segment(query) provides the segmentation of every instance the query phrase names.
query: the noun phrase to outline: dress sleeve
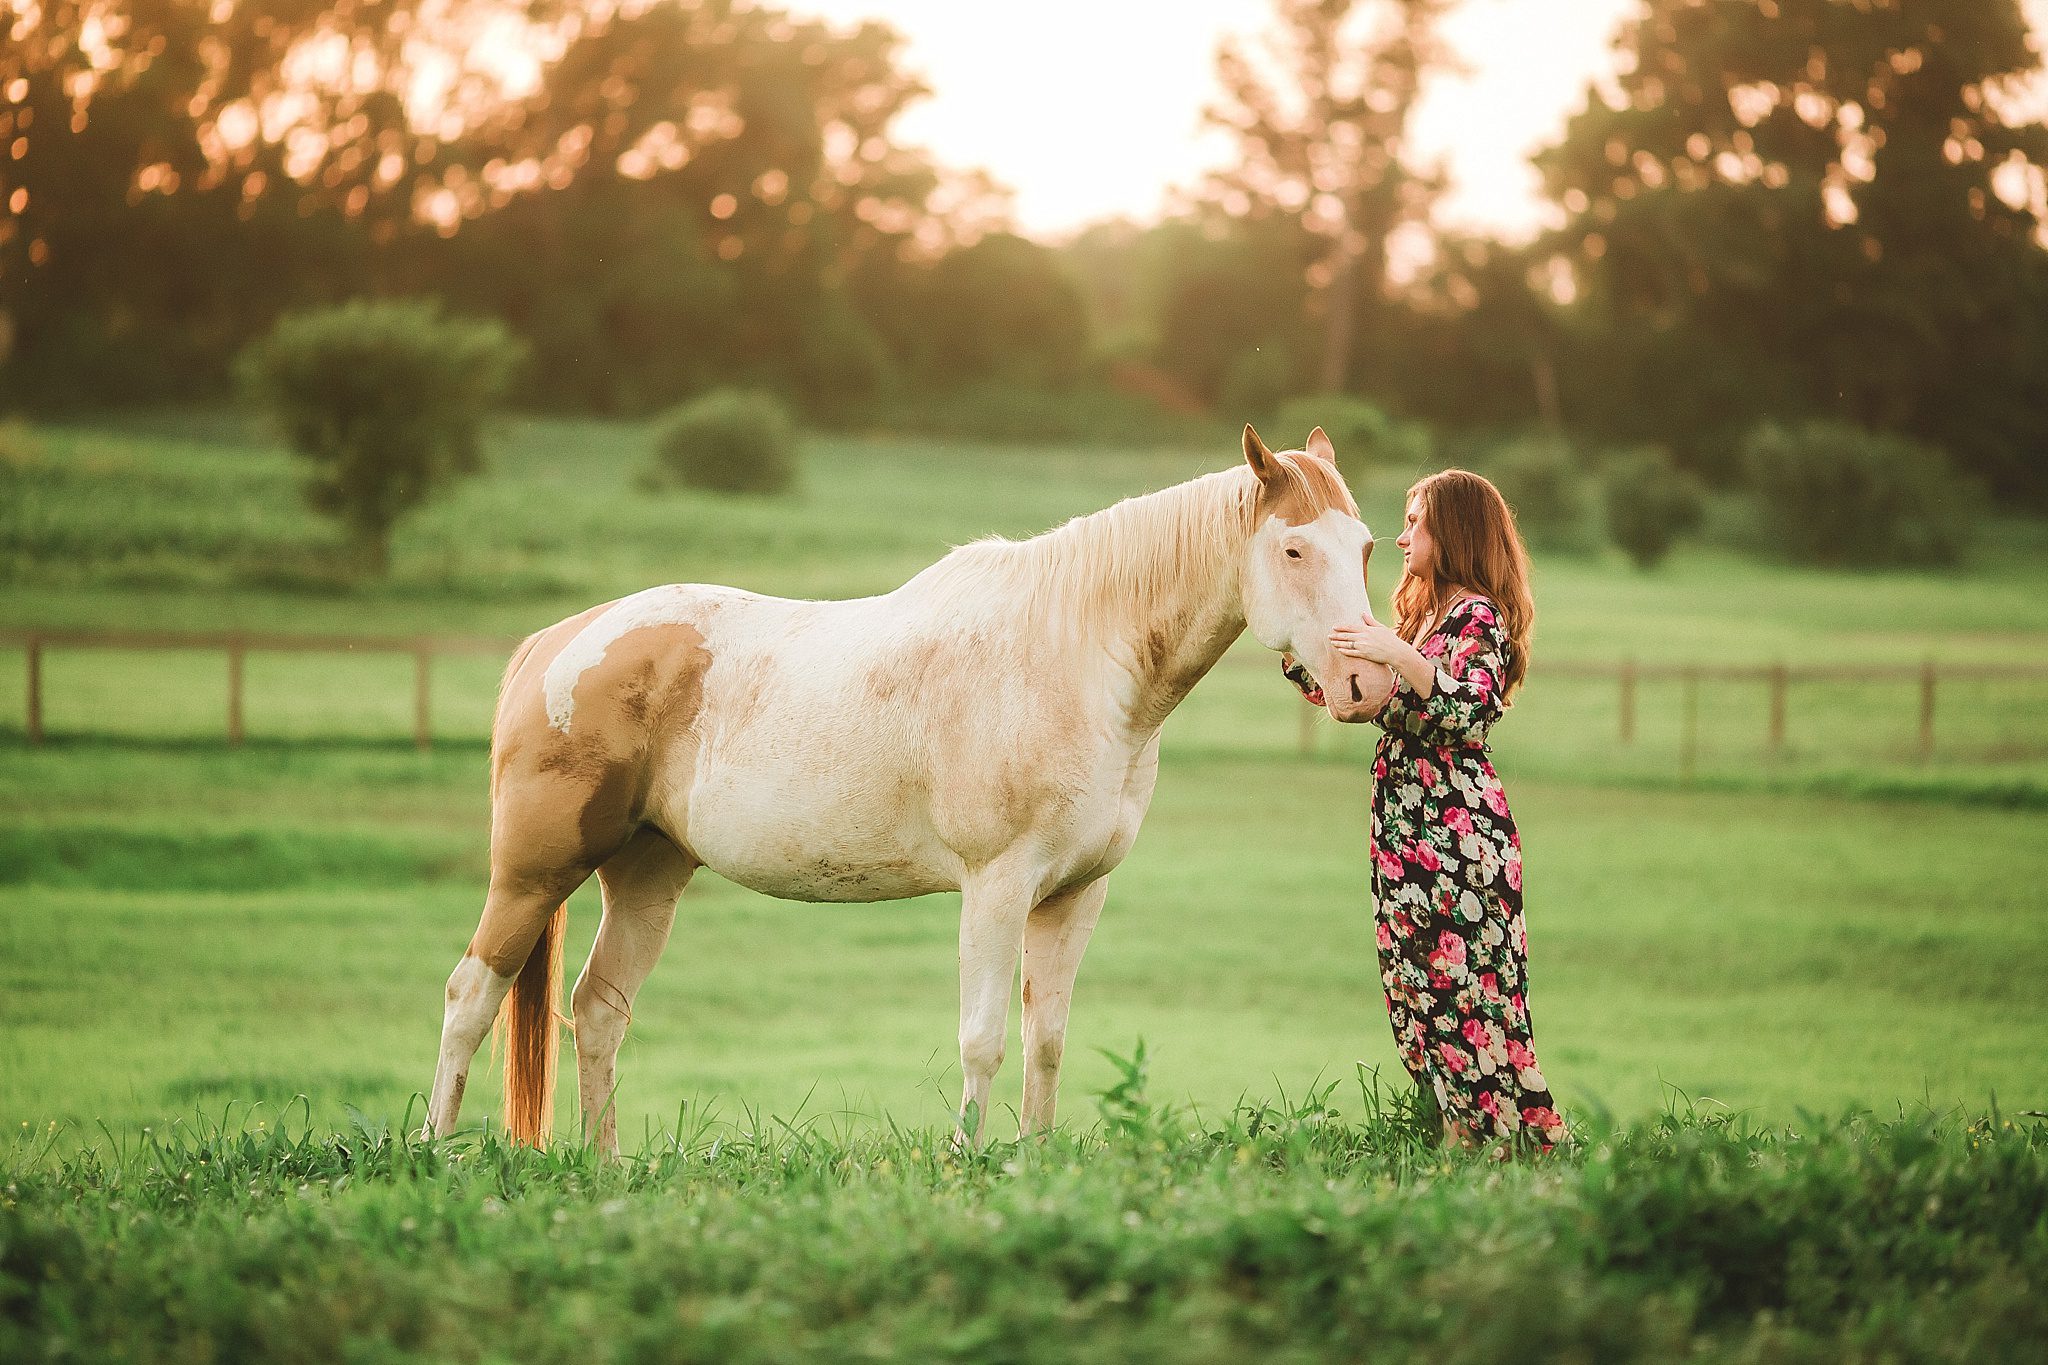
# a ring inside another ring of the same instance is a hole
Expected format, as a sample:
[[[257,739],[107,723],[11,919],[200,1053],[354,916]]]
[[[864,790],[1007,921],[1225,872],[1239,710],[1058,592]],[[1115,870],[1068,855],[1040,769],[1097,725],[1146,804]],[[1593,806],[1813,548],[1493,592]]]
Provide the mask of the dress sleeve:
[[[1315,705],[1322,706],[1326,704],[1323,694],[1303,665],[1288,655],[1282,654],[1282,673],[1302,694],[1306,700]]]
[[[1396,673],[1396,687],[1376,721],[1390,732],[1410,735],[1439,746],[1459,746],[1480,742],[1504,708],[1503,688],[1509,644],[1494,609],[1488,602],[1474,600],[1457,612],[1459,627],[1446,654],[1437,660],[1432,694],[1423,700]]]

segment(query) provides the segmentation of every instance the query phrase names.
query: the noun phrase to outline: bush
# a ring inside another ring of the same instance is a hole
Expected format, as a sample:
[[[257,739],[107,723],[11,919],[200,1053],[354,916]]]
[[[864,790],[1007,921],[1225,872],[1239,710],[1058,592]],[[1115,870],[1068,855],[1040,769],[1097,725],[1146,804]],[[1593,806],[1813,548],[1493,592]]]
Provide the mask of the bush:
[[[364,568],[378,577],[388,571],[390,534],[398,519],[451,481],[481,469],[479,431],[489,408],[503,392],[523,353],[499,323],[445,319],[434,301],[360,301],[287,316],[237,360],[238,376],[246,392],[269,409],[293,449],[316,467],[304,490],[311,506],[344,522]]]
[[[1586,550],[1594,544],[1589,529],[1591,499],[1586,475],[1573,449],[1559,438],[1526,436],[1498,447],[1487,460],[1485,470],[1513,511],[1519,528],[1530,547],[1554,550]]]
[[[1841,423],[1818,421],[1787,429],[1770,423],[1757,427],[1743,443],[1743,463],[1760,522],[1775,548],[1796,561],[1832,565],[1946,564],[1955,562],[1977,530],[1982,495],[1975,485],[1957,473],[1938,450],[1902,436],[1872,432]]]
[[[1602,508],[1609,537],[1640,568],[1651,568],[1662,560],[1678,537],[1699,528],[1704,516],[1704,494],[1696,478],[1677,468],[1668,452],[1653,448],[1617,454],[1608,461],[1601,477]]]
[[[672,484],[727,493],[770,495],[786,492],[795,486],[800,457],[798,427],[782,403],[766,391],[715,389],[669,411],[656,424],[655,464],[649,481],[657,485]]]
[[[1345,395],[1299,396],[1280,405],[1272,427],[1287,449],[1306,439],[1309,432],[1319,425],[1330,437],[1347,480],[1357,486],[1370,469],[1419,470],[1434,459],[1434,439],[1427,424],[1396,419],[1369,401]]]

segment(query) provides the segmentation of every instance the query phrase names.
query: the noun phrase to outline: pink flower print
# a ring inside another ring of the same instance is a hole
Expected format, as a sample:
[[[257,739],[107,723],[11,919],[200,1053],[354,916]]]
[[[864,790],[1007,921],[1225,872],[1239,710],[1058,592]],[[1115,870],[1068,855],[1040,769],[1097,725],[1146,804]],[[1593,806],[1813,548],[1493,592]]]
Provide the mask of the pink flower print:
[[[1466,1019],[1461,1031],[1465,1041],[1477,1050],[1484,1050],[1489,1042],[1484,1022],[1476,1018]]]
[[[1449,1070],[1455,1074],[1461,1074],[1471,1066],[1471,1060],[1458,1048],[1448,1042],[1438,1044],[1438,1050]]]
[[[1522,888],[1522,859],[1518,856],[1511,856],[1504,861],[1504,876],[1511,889],[1519,892]]]
[[[1451,979],[1440,971],[1432,970],[1429,975],[1429,983],[1432,989],[1441,990],[1451,989],[1455,984]]]
[[[1388,774],[1387,764],[1384,759],[1376,759],[1373,768],[1373,774],[1376,780],[1384,780]]]
[[[1464,966],[1466,962],[1467,948],[1464,939],[1450,930],[1440,932],[1438,946],[1429,959],[1431,965],[1441,971]]]
[[[1497,1001],[1500,997],[1500,992],[1497,974],[1493,972],[1487,972],[1480,975],[1479,982],[1484,997],[1490,1001]]]
[[[1432,873],[1439,871],[1443,865],[1435,849],[1425,842],[1418,841],[1411,844],[1405,855],[1407,861],[1415,864]]]
[[[1496,815],[1505,818],[1509,813],[1504,788],[1497,783],[1490,783],[1485,787],[1482,798],[1487,807]]]
[[[1517,1040],[1509,1039],[1506,1044],[1507,1055],[1510,1063],[1518,1068],[1533,1066],[1537,1063],[1531,1048]]]
[[[1436,768],[1426,759],[1418,758],[1415,765],[1418,781],[1425,790],[1435,790],[1439,784],[1440,779]]]
[[[1522,1109],[1521,1116],[1526,1124],[1550,1136],[1560,1135],[1564,1127],[1562,1118],[1551,1108],[1544,1106],[1534,1106]]]
[[[1470,606],[1469,610],[1470,620],[1479,625],[1494,625],[1498,619],[1490,606],[1482,602],[1475,601]]]
[[[1469,811],[1462,807],[1452,807],[1444,812],[1443,821],[1446,826],[1461,836],[1474,834],[1475,832]]]
[[[1402,875],[1402,860],[1389,850],[1381,848],[1374,851],[1374,858],[1377,869],[1384,878],[1397,881]]]
[[[1382,950],[1391,950],[1394,945],[1393,936],[1387,924],[1382,922],[1377,925],[1377,946]]]
[[[1478,1104],[1480,1109],[1492,1119],[1498,1120],[1499,1116],[1498,1100],[1492,1091],[1485,1091],[1480,1094]]]

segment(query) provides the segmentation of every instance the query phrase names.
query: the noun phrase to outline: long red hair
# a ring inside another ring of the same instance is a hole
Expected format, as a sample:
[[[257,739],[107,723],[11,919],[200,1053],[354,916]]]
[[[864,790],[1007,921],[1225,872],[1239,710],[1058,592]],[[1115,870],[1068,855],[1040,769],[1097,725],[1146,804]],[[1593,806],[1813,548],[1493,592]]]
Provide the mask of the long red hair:
[[[1503,682],[1503,697],[1512,697],[1526,675],[1534,617],[1527,552],[1510,508],[1496,487],[1483,476],[1460,469],[1450,469],[1421,479],[1407,491],[1403,512],[1419,495],[1422,521],[1431,540],[1431,552],[1418,573],[1405,566],[1393,595],[1397,634],[1417,644],[1424,623],[1439,623],[1444,607],[1462,594],[1484,595],[1495,604],[1510,645]]]

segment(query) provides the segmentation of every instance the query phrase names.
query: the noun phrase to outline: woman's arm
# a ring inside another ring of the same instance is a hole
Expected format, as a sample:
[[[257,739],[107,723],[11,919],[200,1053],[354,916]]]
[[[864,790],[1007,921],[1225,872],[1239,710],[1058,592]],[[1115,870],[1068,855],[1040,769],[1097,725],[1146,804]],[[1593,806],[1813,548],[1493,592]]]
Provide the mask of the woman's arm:
[[[1452,746],[1479,741],[1504,708],[1503,683],[1508,642],[1489,603],[1471,602],[1454,613],[1461,626],[1440,666],[1386,627],[1370,621],[1332,633],[1332,644],[1341,653],[1384,663],[1395,669],[1400,681],[1377,720],[1390,731],[1413,735],[1437,745]]]

